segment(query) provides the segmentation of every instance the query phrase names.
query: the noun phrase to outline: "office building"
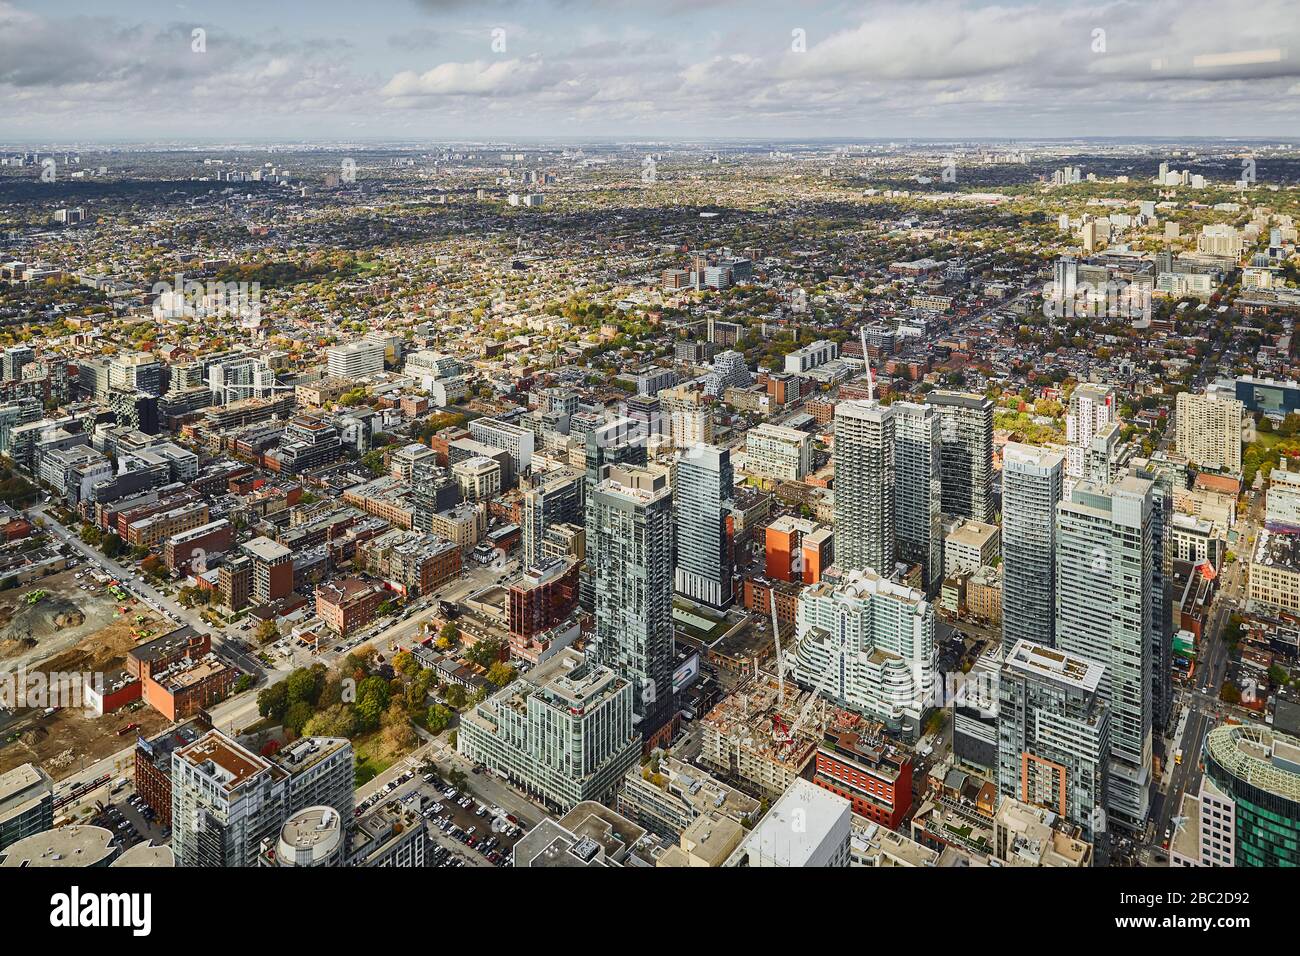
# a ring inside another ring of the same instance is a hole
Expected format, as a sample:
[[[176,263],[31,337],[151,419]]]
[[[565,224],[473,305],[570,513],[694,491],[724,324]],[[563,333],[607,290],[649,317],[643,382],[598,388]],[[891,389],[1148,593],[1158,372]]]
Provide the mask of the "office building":
[[[674,487],[676,560],[674,584],[677,593],[715,609],[725,609],[733,603],[734,553],[734,526],[730,508],[734,482],[729,450],[701,444],[682,454],[677,461]]]
[[[949,516],[970,518],[987,523],[994,521],[995,507],[993,492],[993,402],[985,396],[947,391],[931,391],[925,401],[939,412],[941,427],[941,462],[942,512]]]
[[[1064,460],[1061,454],[1032,446],[1008,443],[1003,450],[1002,488],[1002,616],[1003,647],[1009,649],[1021,640],[1045,647],[1055,647],[1055,509],[1062,496]]]
[[[964,520],[946,533],[943,544],[944,576],[951,577],[962,572],[973,573],[981,568],[994,566],[1001,554],[1001,534],[998,526],[975,521]]]
[[[1236,867],[1300,867],[1300,739],[1263,726],[1234,724],[1216,727],[1207,734],[1204,747],[1205,772],[1199,794],[1185,796],[1182,811],[1183,823],[1170,845],[1170,865]]]
[[[31,836],[53,828],[53,782],[46,772],[35,764],[27,763],[0,774],[0,854],[7,847]]]
[[[327,373],[329,377],[353,381],[380,373],[384,370],[385,346],[379,343],[362,340],[332,347],[326,350]]]
[[[886,578],[894,573],[895,515],[895,416],[892,408],[871,400],[839,402],[835,409],[834,464],[835,468],[834,545],[836,566],[848,571],[871,569]]]
[[[798,777],[748,835],[729,861],[727,866],[756,867],[849,867],[851,857],[851,804],[849,800]]]

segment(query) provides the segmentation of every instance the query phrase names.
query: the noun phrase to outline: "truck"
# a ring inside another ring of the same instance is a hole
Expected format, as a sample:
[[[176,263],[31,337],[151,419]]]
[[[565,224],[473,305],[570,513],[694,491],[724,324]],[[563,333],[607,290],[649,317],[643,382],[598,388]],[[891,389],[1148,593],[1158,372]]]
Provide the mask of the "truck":
[[[1175,764],[1179,766],[1182,762],[1183,756],[1183,752],[1181,748],[1180,748],[1175,751]]]

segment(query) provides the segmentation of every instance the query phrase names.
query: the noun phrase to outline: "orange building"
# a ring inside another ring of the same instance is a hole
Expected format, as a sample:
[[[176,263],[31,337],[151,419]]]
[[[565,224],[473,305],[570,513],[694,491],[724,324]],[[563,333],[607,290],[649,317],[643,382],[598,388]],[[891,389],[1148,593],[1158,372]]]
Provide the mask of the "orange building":
[[[767,526],[765,534],[765,575],[773,580],[787,582],[818,583],[823,571],[833,562],[832,533],[829,529],[815,522],[790,516],[783,516]]]

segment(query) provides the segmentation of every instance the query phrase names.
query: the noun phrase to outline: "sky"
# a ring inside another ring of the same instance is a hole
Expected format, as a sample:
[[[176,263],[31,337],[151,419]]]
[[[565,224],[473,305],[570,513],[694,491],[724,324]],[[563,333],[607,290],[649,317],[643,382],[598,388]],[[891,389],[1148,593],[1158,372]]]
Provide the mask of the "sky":
[[[632,140],[874,138],[966,139],[1182,136],[1256,137],[1300,142],[1300,4],[1295,0],[1116,0],[1112,2],[933,0],[852,3],[822,0],[312,0],[0,0],[0,142],[413,142],[609,138]]]

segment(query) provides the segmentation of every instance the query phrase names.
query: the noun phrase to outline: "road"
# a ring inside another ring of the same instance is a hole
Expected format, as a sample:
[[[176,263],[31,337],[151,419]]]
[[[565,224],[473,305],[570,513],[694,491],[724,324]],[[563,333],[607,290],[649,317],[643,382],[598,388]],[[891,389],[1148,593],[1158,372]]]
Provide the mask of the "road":
[[[1179,687],[1175,693],[1176,707],[1188,714],[1182,736],[1171,743],[1166,756],[1167,761],[1173,761],[1176,750],[1181,749],[1184,760],[1168,771],[1169,783],[1168,790],[1161,794],[1157,780],[1153,794],[1151,817],[1154,825],[1149,842],[1152,850],[1161,846],[1172,819],[1180,813],[1183,795],[1199,793],[1201,772],[1199,768],[1201,751],[1206,734],[1222,719],[1237,710],[1219,700],[1219,692],[1228,673],[1231,655],[1223,636],[1230,618],[1245,602],[1247,584],[1247,561],[1240,556],[1237,561],[1223,567],[1214,606],[1201,636],[1191,685]],[[1238,535],[1248,556],[1257,528],[1254,518],[1249,513],[1239,524]],[[1243,713],[1238,719],[1251,719]]]
[[[48,511],[48,505],[43,504],[30,509],[30,513],[41,518],[56,539],[68,545],[89,563],[99,565],[116,576],[122,587],[151,604],[178,623],[188,624],[197,630],[212,634],[212,647],[226,658],[237,662],[242,669],[256,678],[265,677],[274,682],[261,662],[232,644],[231,639],[192,610],[184,607],[152,586],[142,575],[137,579],[138,571],[110,558],[81,540],[78,533],[60,523]]]

